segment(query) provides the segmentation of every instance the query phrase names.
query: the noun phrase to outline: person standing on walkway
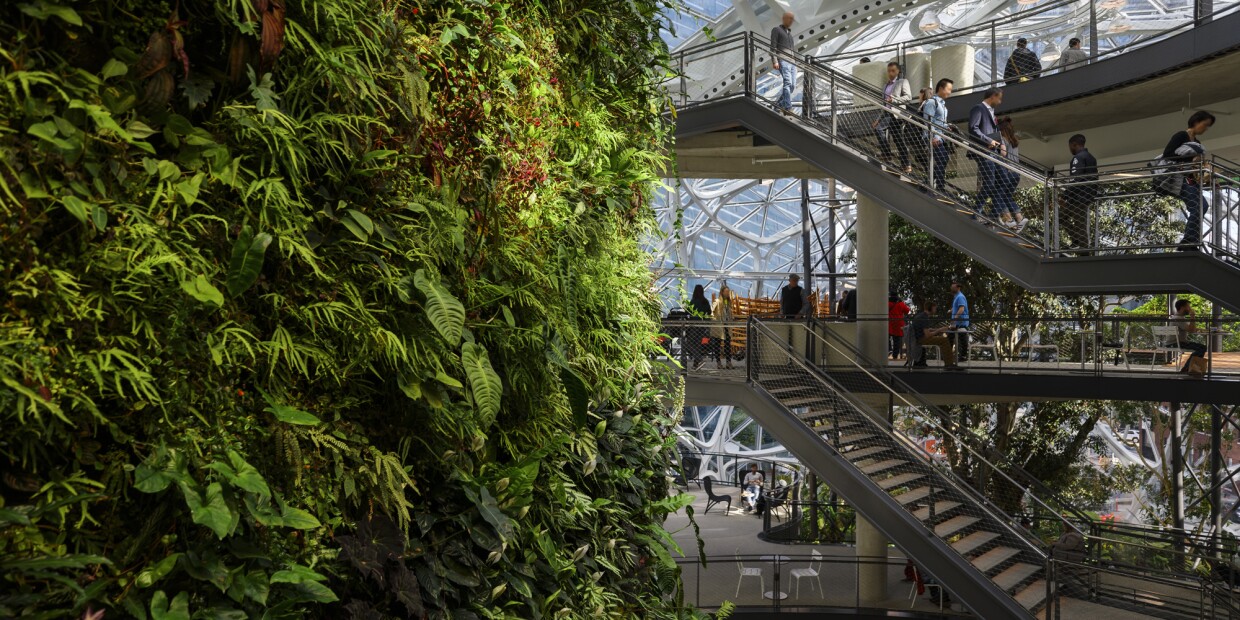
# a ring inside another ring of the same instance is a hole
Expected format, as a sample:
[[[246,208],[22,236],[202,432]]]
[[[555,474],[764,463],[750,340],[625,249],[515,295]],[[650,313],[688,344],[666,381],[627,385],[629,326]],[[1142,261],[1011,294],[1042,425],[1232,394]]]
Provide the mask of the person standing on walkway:
[[[726,360],[726,368],[732,369],[733,365],[732,338],[732,328],[730,324],[733,319],[732,299],[733,293],[725,283],[721,288],[718,296],[712,304],[712,317],[716,324],[712,329],[712,345],[717,368],[723,368]]]
[[[788,56],[795,52],[795,43],[791,31],[791,26],[795,20],[794,14],[790,12],[785,12],[782,17],[782,23],[771,30],[771,40],[772,68],[779,72],[782,81],[780,93],[776,105],[777,109],[786,114],[792,115],[792,98],[795,88],[796,74],[795,67]]]
[[[909,161],[908,150],[901,131],[901,123],[892,112],[883,112],[873,125],[877,136],[884,165],[888,164],[892,158],[890,142],[895,142],[899,157],[900,170],[905,174],[910,174],[912,170]],[[900,65],[896,62],[889,62],[887,66],[888,81],[884,89],[884,101],[888,108],[904,107],[911,102],[913,97],[909,81],[901,76]]]
[[[953,80],[946,78],[942,78],[937,82],[934,95],[921,106],[921,115],[929,121],[928,137],[933,164],[931,172],[931,179],[934,189],[941,193],[945,190],[946,176],[946,171],[951,155],[951,150],[944,138],[944,134],[950,129],[947,120],[948,114],[946,99],[951,96],[954,84]]]
[[[900,359],[904,335],[904,327],[906,318],[910,311],[909,306],[895,294],[890,294],[888,304],[890,355],[893,360]]]
[[[1017,46],[1006,63],[1003,76],[1006,84],[1010,86],[1019,83],[1027,81],[1036,77],[1041,73],[1042,68],[1040,60],[1035,53],[1027,48],[1028,40],[1022,37],[1017,40]]]
[[[1060,69],[1061,72],[1082,66],[1088,58],[1088,54],[1081,48],[1081,42],[1079,38],[1072,38],[1067,49],[1063,51],[1055,67]]]
[[[1067,241],[1061,241],[1061,247],[1089,248],[1091,244],[1088,229],[1089,216],[1097,196],[1097,161],[1085,146],[1087,138],[1081,134],[1075,134],[1069,140],[1069,148],[1073,157],[1070,163],[1068,185],[1059,194],[1060,237],[1067,236]],[[1088,250],[1076,253],[1083,257],[1092,253]]]
[[[1193,112],[1188,121],[1188,128],[1173,135],[1163,152],[1163,159],[1186,167],[1190,164],[1201,160],[1205,153],[1199,137],[1215,124],[1215,115],[1203,110]],[[1183,201],[1187,216],[1183,236],[1176,251],[1197,251],[1200,240],[1203,196],[1202,191],[1202,177],[1191,171],[1184,174],[1179,190],[1178,197]]]
[[[695,326],[686,330],[688,343],[687,351],[692,355],[692,365],[691,370],[696,370],[701,367],[708,348],[710,337],[710,332],[708,328]],[[690,309],[693,321],[708,321],[711,317],[711,305],[704,292],[704,287],[696,284],[691,298]]]
[[[969,133],[973,141],[995,156],[1006,157],[1006,149],[1003,145],[994,110],[1002,103],[1003,93],[1001,89],[993,87],[986,90],[983,95],[983,100],[971,109],[969,121]],[[975,213],[984,215],[987,202],[993,200],[997,210],[999,202],[996,189],[999,166],[986,155],[971,155],[978,163],[978,195]]]
[[[962,291],[961,282],[953,281],[951,287],[953,298],[951,309],[951,326],[955,333],[957,341],[957,357],[959,361],[968,361],[969,334],[968,330],[970,326],[968,301]]]
[[[780,295],[780,303],[781,315],[785,318],[796,318],[802,314],[805,298],[803,289],[799,284],[799,276],[792,274],[789,275],[788,284],[782,287]]]

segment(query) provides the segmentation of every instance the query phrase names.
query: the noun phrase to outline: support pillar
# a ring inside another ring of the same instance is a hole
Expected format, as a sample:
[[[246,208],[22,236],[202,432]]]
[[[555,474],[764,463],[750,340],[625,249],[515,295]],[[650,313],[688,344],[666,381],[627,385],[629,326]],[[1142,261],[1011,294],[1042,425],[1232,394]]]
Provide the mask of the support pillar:
[[[1218,549],[1223,541],[1222,533],[1223,517],[1221,488],[1224,477],[1224,471],[1221,436],[1223,432],[1223,419],[1222,410],[1219,405],[1211,405],[1211,435],[1209,464],[1210,468],[1210,486],[1211,492],[1209,500],[1211,505],[1210,520],[1212,540]]]
[[[870,197],[857,193],[856,251],[857,261],[857,279],[858,349],[867,357],[875,361],[886,360],[888,348],[888,336],[886,319],[888,315],[887,304],[889,285],[889,212]]]
[[[1174,550],[1176,555],[1174,569],[1179,569],[1183,566],[1186,541],[1184,537],[1185,529],[1185,507],[1183,481],[1184,477],[1184,459],[1182,431],[1183,427],[1183,414],[1180,403],[1171,402],[1170,407],[1171,411],[1170,420],[1170,441],[1171,483],[1170,488],[1173,528],[1176,535]]]
[[[858,348],[865,356],[877,361],[885,360],[888,352],[887,323],[887,303],[889,284],[889,212],[870,197],[858,193],[856,232],[857,280]],[[858,567],[858,592],[862,603],[877,603],[887,598],[887,567],[883,564],[863,564]],[[888,541],[877,528],[858,515],[856,521],[856,552],[859,557],[887,558]]]
[[[877,528],[858,514],[856,518],[856,555],[870,563],[858,564],[858,594],[861,605],[883,603],[888,597],[888,566],[877,561],[887,559],[888,542]]]
[[[827,257],[827,263],[829,275],[829,308],[831,313],[835,314],[835,305],[838,300],[837,283],[836,236],[837,214],[838,208],[837,197],[836,180],[832,177],[828,182],[828,199],[830,207],[828,211],[828,237],[829,253]]]

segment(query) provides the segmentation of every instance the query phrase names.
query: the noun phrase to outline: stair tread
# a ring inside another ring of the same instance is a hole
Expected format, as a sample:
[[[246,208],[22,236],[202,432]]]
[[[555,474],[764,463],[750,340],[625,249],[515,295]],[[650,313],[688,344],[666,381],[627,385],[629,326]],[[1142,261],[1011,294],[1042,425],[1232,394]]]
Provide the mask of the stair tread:
[[[856,462],[870,456],[890,450],[892,448],[885,446],[876,446],[872,447],[856,450],[845,453],[846,457],[851,461]]]
[[[977,531],[959,540],[952,544],[953,549],[962,554],[967,554],[993,540],[999,537],[997,533],[985,531]]]
[[[883,461],[870,465],[861,468],[861,472],[869,475],[904,464],[908,464],[908,460],[898,459],[888,459],[890,460]]]
[[[861,432],[859,433],[840,435],[839,441],[841,445],[846,445],[853,444],[860,441],[871,438],[876,437],[876,435],[872,433]]]
[[[807,397],[803,397],[793,398],[785,400],[781,400],[782,404],[789,408],[800,407],[811,404],[820,403],[827,403],[831,402],[828,398],[819,396],[811,396]]]
[[[971,525],[981,520],[977,517],[964,515],[959,515],[935,526],[935,534],[940,537],[946,537]]]
[[[879,486],[885,490],[891,489],[925,477],[926,474],[920,473],[912,472],[910,473],[903,473],[877,482]]]
[[[1046,580],[1039,579],[1026,586],[1022,591],[1015,595],[1015,600],[1024,608],[1031,610],[1040,605],[1046,599]]]
[[[927,486],[917,488],[896,496],[894,497],[899,503],[907,505],[907,504],[926,498],[931,492],[931,487]]]
[[[1041,566],[1021,562],[1010,567],[994,577],[992,581],[1006,591],[1015,587],[1026,579],[1042,570]]]
[[[813,427],[814,431],[823,432],[837,430],[845,430],[855,426],[860,423],[854,422],[843,421],[840,423],[824,422],[820,424],[814,424]],[[805,416],[801,419],[806,421],[815,419],[813,417]]]
[[[1010,547],[999,546],[990,550],[973,560],[972,563],[977,569],[983,572],[987,572],[1020,553],[1019,549],[1014,549]]]
[[[811,388],[804,386],[789,386],[787,387],[765,388],[765,390],[774,395],[807,390]]]
[[[941,515],[961,505],[961,502],[949,501],[945,500],[934,503],[934,513],[936,517]],[[929,507],[924,507],[914,512],[913,515],[920,520],[924,521],[930,517],[930,511]]]

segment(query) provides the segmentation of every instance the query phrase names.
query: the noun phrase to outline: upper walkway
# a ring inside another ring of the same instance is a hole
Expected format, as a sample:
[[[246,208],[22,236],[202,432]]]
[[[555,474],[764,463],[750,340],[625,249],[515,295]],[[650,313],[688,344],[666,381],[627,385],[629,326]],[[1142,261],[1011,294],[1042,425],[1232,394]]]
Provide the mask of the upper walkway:
[[[1177,201],[1159,201],[1150,188],[1154,178],[1142,163],[1102,167],[1097,175],[1071,177],[1021,162],[1011,162],[958,135],[944,133],[941,138],[955,153],[926,148],[926,121],[902,108],[889,108],[871,88],[824,65],[803,66],[803,88],[808,94],[797,115],[775,113],[771,93],[754,81],[754,63],[769,51],[769,43],[748,34],[686,53],[680,59],[687,69],[697,62],[715,62],[718,55],[741,58],[739,73],[747,77],[743,88],[688,102],[674,113],[677,139],[722,132],[733,137],[738,129],[752,133],[844,183],[1028,289],[1060,293],[1107,293],[1196,292],[1233,309],[1240,309],[1240,188],[1240,166],[1219,157],[1190,167],[1162,170],[1159,179],[1191,175],[1200,180],[1205,211],[1197,224],[1177,220]],[[1022,194],[1023,210],[1029,224],[1016,233],[1001,228],[999,215],[977,203],[993,182],[979,183],[979,177],[1004,178],[1029,191]],[[884,118],[897,139],[899,156],[876,139],[874,128]],[[1151,205],[1134,214],[1133,199]]]
[[[1186,353],[1159,344],[1151,330],[1166,320],[1148,317],[1108,316],[1091,318],[975,319],[970,330],[969,359],[960,363],[966,372],[944,372],[939,347],[927,348],[927,367],[909,367],[906,358],[888,361],[890,371],[933,404],[942,405],[982,402],[1022,402],[1081,399],[1240,405],[1240,334],[1225,331],[1240,318],[1222,318],[1215,329],[1203,322],[1202,330],[1217,329],[1197,341],[1209,344],[1208,371],[1204,378],[1193,378],[1179,372]],[[672,356],[687,370],[689,380],[706,384],[747,380],[746,324],[730,322],[732,360],[715,360],[713,345],[694,347],[692,342],[704,334],[721,335],[718,322],[666,321],[663,330],[674,339],[667,344]],[[820,326],[851,342],[856,338],[856,321],[820,321]],[[833,372],[852,372],[849,366],[823,367]],[[878,386],[870,385],[875,393],[883,392]]]

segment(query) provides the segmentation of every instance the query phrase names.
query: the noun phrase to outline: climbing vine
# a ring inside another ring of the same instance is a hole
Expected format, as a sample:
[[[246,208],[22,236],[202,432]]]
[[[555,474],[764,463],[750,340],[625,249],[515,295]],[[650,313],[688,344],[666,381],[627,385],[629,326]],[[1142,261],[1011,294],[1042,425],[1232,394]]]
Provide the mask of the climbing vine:
[[[657,304],[638,239],[653,226],[647,203],[665,164],[661,85],[668,57],[658,34],[663,1],[373,0],[29,0],[0,6],[0,451],[0,617],[205,617],[500,618],[687,617],[662,518],[687,502],[667,492],[667,378],[647,361],[657,328]]]

